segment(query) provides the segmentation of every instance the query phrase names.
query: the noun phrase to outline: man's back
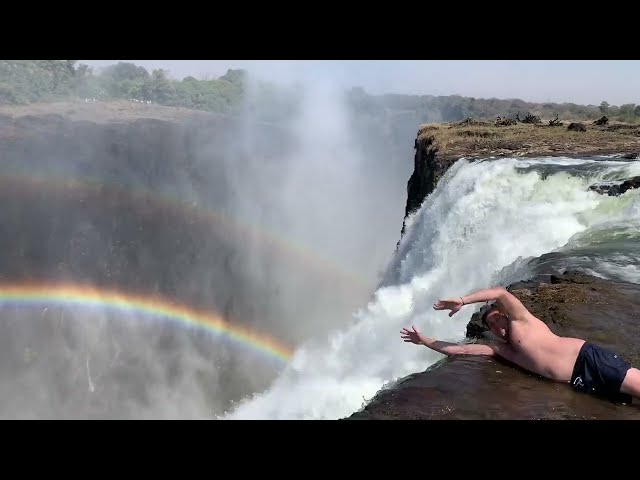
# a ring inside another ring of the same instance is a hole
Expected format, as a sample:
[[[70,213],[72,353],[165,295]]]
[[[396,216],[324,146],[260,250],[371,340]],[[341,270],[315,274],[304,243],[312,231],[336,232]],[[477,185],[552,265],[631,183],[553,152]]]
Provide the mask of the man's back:
[[[481,309],[482,322],[502,341],[489,344],[454,345],[421,336],[417,330],[410,332],[405,328],[402,333],[404,340],[423,344],[433,349],[449,354],[499,355],[527,370],[556,381],[570,382],[575,389],[604,395],[617,401],[630,402],[632,397],[640,398],[640,370],[634,368],[615,352],[582,339],[556,336],[546,324],[529,312],[519,299],[501,286],[489,289],[484,289],[462,297],[440,300],[433,305],[435,310],[449,309],[451,317],[465,305],[480,302],[492,302]]]
[[[570,381],[575,363],[581,348],[585,342],[581,339],[556,336],[547,325],[536,317],[529,313],[518,319],[511,322],[509,330],[508,341],[511,352],[504,357],[524,368],[556,381]]]

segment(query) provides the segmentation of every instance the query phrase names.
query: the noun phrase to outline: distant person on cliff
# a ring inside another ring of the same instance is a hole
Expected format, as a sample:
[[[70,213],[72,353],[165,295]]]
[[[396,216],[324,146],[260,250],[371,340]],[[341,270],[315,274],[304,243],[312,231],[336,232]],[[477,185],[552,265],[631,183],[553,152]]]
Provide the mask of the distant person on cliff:
[[[478,291],[467,296],[450,299],[440,300],[432,306],[436,310],[451,310],[450,317],[456,313],[465,305],[481,302],[495,302],[481,307],[482,321],[494,335],[498,336],[498,341],[481,344],[450,343],[430,338],[421,334],[415,327],[402,329],[401,336],[405,342],[423,345],[446,355],[484,355],[501,357],[529,371],[555,381],[569,383],[576,391],[587,392],[621,403],[631,403],[633,397],[640,402],[640,370],[634,368],[621,357],[612,351],[582,339],[556,336],[544,322],[532,315],[518,299],[504,288],[498,287]]]

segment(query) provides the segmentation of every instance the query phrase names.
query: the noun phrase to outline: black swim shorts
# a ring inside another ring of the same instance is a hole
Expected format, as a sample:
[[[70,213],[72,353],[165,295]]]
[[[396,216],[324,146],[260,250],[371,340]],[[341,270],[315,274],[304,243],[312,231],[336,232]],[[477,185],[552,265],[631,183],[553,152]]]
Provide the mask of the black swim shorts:
[[[575,390],[590,393],[607,398],[614,401],[624,403],[631,403],[632,397],[619,391],[628,370],[632,367],[619,355],[605,348],[586,341],[581,348],[574,367],[571,379],[571,385]]]

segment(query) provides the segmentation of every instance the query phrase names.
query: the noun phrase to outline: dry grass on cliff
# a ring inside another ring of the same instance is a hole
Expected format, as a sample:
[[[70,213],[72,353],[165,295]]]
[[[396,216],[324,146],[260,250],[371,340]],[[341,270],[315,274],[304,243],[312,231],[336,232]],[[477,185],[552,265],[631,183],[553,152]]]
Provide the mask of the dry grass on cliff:
[[[509,126],[495,126],[493,122],[470,121],[454,123],[430,124],[421,125],[418,134],[418,141],[423,142],[430,139],[441,155],[470,156],[497,155],[506,154],[519,155],[574,153],[605,151],[640,151],[640,125],[619,126],[614,130],[607,130],[585,123],[587,132],[567,131],[568,122],[564,121],[562,126],[548,126],[546,119],[542,125],[520,124]],[[614,125],[607,128],[616,128]]]

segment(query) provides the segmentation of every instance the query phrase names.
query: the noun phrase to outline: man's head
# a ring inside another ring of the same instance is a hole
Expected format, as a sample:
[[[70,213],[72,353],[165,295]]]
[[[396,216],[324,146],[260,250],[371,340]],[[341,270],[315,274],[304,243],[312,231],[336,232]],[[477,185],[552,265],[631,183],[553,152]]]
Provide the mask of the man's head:
[[[506,340],[508,335],[509,327],[509,322],[508,318],[495,303],[491,304],[488,304],[482,307],[480,311],[482,322],[492,333],[501,338]]]

